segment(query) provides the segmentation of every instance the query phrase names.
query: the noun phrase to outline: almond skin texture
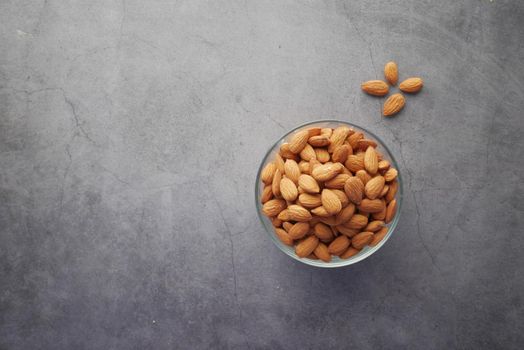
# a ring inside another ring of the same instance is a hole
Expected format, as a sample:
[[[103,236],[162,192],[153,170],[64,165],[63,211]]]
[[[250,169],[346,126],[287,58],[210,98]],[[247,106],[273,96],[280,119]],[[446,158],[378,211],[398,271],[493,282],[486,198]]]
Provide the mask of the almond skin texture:
[[[269,217],[277,216],[278,214],[286,208],[286,204],[285,200],[281,199],[274,199],[270,200],[264,204],[262,210],[265,215]]]
[[[292,152],[291,151],[289,148],[289,143],[285,143],[281,145],[280,150],[279,152],[282,157],[282,158],[289,159],[297,159],[297,155]]]
[[[324,242],[333,240],[334,236],[333,232],[329,226],[323,223],[318,223],[314,226],[313,230],[314,234],[322,241],[324,241]]]
[[[350,133],[351,129],[345,126],[340,126],[333,130],[333,132],[330,138],[330,144],[328,148],[329,153],[330,152],[334,152],[335,149],[343,144],[346,139]]]
[[[339,174],[330,180],[325,182],[325,187],[331,189],[343,189],[346,182],[351,176],[347,174]]]
[[[383,111],[383,115],[386,116],[392,116],[396,114],[402,110],[405,104],[405,99],[403,95],[399,93],[397,93],[392,95],[384,102]]]
[[[375,235],[371,232],[361,232],[353,237],[351,240],[351,244],[354,248],[358,249],[362,249],[363,248],[367,245],[373,240],[373,235]]]
[[[319,259],[325,262],[330,262],[331,260],[331,255],[329,251],[327,246],[323,243],[319,243],[316,248],[315,247],[314,253]]]
[[[350,203],[348,198],[344,191],[336,189],[335,189],[331,191],[336,194],[341,202],[343,208],[347,206]]]
[[[316,158],[316,154],[315,151],[311,145],[307,144],[306,144],[300,153],[300,156],[303,160],[308,161],[314,158]]]
[[[379,160],[378,169],[380,171],[387,171],[389,169],[390,165],[390,163],[386,160],[381,160],[380,162]]]
[[[275,164],[272,162],[271,162],[267,164],[263,169],[260,176],[261,179],[266,185],[271,183],[273,179],[273,178],[276,168]]]
[[[361,231],[358,229],[352,229],[347,227],[343,225],[340,225],[336,227],[340,233],[346,236],[351,238],[352,237],[359,233]]]
[[[278,214],[277,218],[282,221],[287,221],[291,220],[288,209],[284,209]]]
[[[355,175],[361,180],[364,185],[366,185],[368,181],[372,179],[371,175],[368,174],[366,170],[358,170]]]
[[[346,251],[349,246],[352,242],[346,236],[342,235],[343,236],[339,236],[329,244],[328,249],[329,253],[333,254],[334,255],[339,255]]]
[[[379,231],[382,227],[384,227],[385,222],[378,220],[376,220],[371,222],[362,230],[364,231],[375,232]]]
[[[328,216],[326,217],[320,217],[320,221],[325,224],[331,226],[335,226],[336,224],[336,220],[335,216]]]
[[[365,192],[366,196],[370,199],[375,199],[379,197],[382,192],[383,189],[385,184],[385,180],[384,177],[380,176],[376,176],[370,180],[365,184]]]
[[[386,80],[393,86],[397,84],[398,80],[398,68],[396,63],[392,61],[391,61],[387,63],[386,64],[384,68],[384,75]]]
[[[384,210],[384,203],[382,200],[378,199],[372,199],[364,198],[358,207],[359,211],[365,212],[368,213],[378,213]]]
[[[340,225],[350,220],[352,216],[353,216],[355,211],[355,207],[353,204],[349,204],[349,205],[342,209],[336,216],[336,225]]]
[[[312,235],[307,237],[302,240],[296,245],[295,250],[296,254],[301,258],[303,258],[311,254],[316,248],[319,242],[319,239],[314,235]]]
[[[423,82],[421,78],[417,77],[413,77],[407,79],[400,83],[399,87],[401,91],[408,93],[415,93],[419,92],[422,88],[423,86]]]
[[[352,151],[351,146],[348,144],[343,144],[335,149],[332,155],[332,158],[333,162],[337,162],[344,163],[347,159],[348,155],[350,155],[350,150]]]
[[[322,128],[321,130],[321,134],[319,135],[325,136],[329,138],[330,138],[333,132],[333,129],[331,128]]]
[[[268,185],[263,189],[261,197],[261,203],[263,204],[272,199],[273,195],[272,187],[269,185]]]
[[[358,142],[365,137],[364,136],[361,132],[355,132],[355,133],[349,136],[347,140],[349,144],[352,148],[354,150],[356,150],[358,146]]]
[[[378,169],[378,159],[377,154],[374,147],[368,147],[366,151],[365,150],[364,161],[364,165],[365,169],[369,174],[374,175],[377,173]]]
[[[396,213],[397,206],[397,202],[396,199],[394,199],[387,205],[385,221],[386,223],[390,223],[393,219]]]
[[[275,165],[278,170],[280,170],[280,171],[282,175],[285,171],[284,166],[284,161],[282,157],[278,152],[275,156]]]
[[[330,215],[335,215],[339,213],[342,209],[342,205],[337,195],[330,190],[328,189],[324,189],[321,195],[322,205]]]
[[[386,202],[388,203],[392,201],[395,197],[396,194],[398,190],[398,182],[396,181],[394,181],[389,184],[389,189],[385,197]]]
[[[386,214],[386,209],[387,207],[384,201],[384,206],[382,211],[377,213],[373,213],[372,216],[374,220],[385,220]]]
[[[352,216],[352,217],[349,221],[344,224],[345,227],[352,229],[361,229],[368,225],[368,218],[365,216],[360,214],[356,214]]]
[[[307,175],[303,174],[299,176],[298,184],[305,192],[313,194],[319,193],[320,191],[319,185],[313,177],[309,175]]]
[[[359,253],[361,251],[353,247],[350,247],[341,255],[340,256],[341,259],[347,259]]]
[[[327,211],[323,206],[319,206],[319,207],[312,209],[311,212],[315,215],[319,217],[327,217],[331,215],[327,212]]]
[[[319,136],[314,136],[310,138],[309,138],[308,142],[311,146],[316,147],[322,147],[327,146],[330,144],[329,137],[327,136],[321,135],[317,135]]]
[[[291,246],[293,246],[293,240],[285,230],[278,228],[277,229],[276,227],[275,232],[280,241],[286,245]]]
[[[282,226],[286,231],[286,232],[290,232],[289,231],[293,225],[292,223],[288,222],[284,222],[283,221]]]
[[[382,190],[381,194],[378,196],[381,198],[385,196],[389,190],[389,185],[385,185]]]
[[[324,148],[316,148],[314,149],[315,155],[315,157],[319,162],[324,163],[329,162],[330,158],[330,155],[328,151]]]
[[[300,169],[296,161],[291,159],[287,159],[285,162],[285,175],[296,184],[298,184],[298,180],[301,174]]]
[[[301,152],[306,145],[309,138],[309,131],[307,130],[301,130],[296,133],[291,139],[289,143],[289,150],[295,154],[297,154]]]
[[[278,197],[281,195],[280,188],[280,183],[282,179],[282,175],[280,169],[277,169],[275,172],[273,179],[272,186],[272,191],[274,195],[274,196]]]
[[[369,245],[371,246],[375,246],[387,235],[388,231],[388,227],[382,227],[379,231],[374,234],[373,239]]]
[[[312,175],[315,180],[320,181],[322,182],[327,181],[333,178],[339,173],[341,172],[342,168],[338,163],[334,163],[336,164],[328,164],[322,165],[315,167],[312,171]]]
[[[312,217],[310,212],[306,209],[298,205],[289,205],[287,209],[289,215],[290,221],[294,221],[303,222],[311,220]]]
[[[384,96],[389,92],[389,88],[387,84],[383,81],[379,80],[371,80],[361,84],[361,89],[365,92],[371,95],[376,96]]]
[[[305,222],[299,222],[295,224],[294,224],[288,232],[289,236],[293,239],[300,239],[304,237],[309,231],[310,228],[309,223]]]
[[[395,180],[398,174],[398,172],[396,169],[392,168],[391,168],[387,170],[384,175],[385,181],[388,182]]]
[[[309,137],[317,136],[321,134],[322,128],[318,127],[312,127],[307,130],[309,135]]]
[[[305,208],[311,209],[316,208],[322,205],[321,198],[322,197],[318,194],[313,194],[305,193],[299,195],[298,200],[299,204],[300,204]]]
[[[307,161],[303,160],[298,163],[300,172],[303,174],[310,174],[310,163]]]
[[[294,182],[287,178],[283,178],[280,183],[280,191],[283,198],[287,201],[291,202],[295,201],[298,196],[298,190]]]
[[[346,182],[344,188],[344,190],[348,198],[351,202],[356,204],[360,204],[363,198],[364,186],[364,185],[360,179],[356,177],[350,177]]]
[[[276,228],[278,228],[282,226],[283,224],[283,222],[277,218],[273,218],[271,221],[273,226]]]
[[[364,151],[370,146],[375,148],[377,147],[377,143],[375,141],[368,139],[362,139],[358,141],[357,146],[358,149]]]
[[[346,168],[352,172],[355,173],[360,170],[364,170],[365,169],[364,162],[364,157],[357,155],[349,155],[345,163]]]

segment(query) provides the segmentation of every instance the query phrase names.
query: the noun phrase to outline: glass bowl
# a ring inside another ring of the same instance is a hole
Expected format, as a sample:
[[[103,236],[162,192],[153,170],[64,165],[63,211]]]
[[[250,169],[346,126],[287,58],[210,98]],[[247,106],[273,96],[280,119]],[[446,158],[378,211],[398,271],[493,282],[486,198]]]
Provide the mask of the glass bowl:
[[[281,137],[267,152],[262,161],[257,174],[255,189],[255,194],[256,206],[259,218],[271,240],[280,250],[292,258],[305,264],[320,267],[329,268],[342,267],[356,263],[370,256],[380,249],[388,240],[394,232],[399,220],[402,206],[403,190],[403,184],[400,170],[398,164],[388,148],[378,136],[364,128],[348,122],[336,120],[320,120],[307,123],[299,126],[291,130]],[[363,133],[369,138],[374,139],[377,143],[377,149],[383,154],[383,158],[389,161],[392,167],[398,170],[397,180],[399,185],[398,191],[396,196],[397,204],[397,209],[396,214],[392,222],[386,225],[389,229],[387,234],[375,247],[367,246],[357,254],[347,259],[341,259],[333,255],[330,262],[305,258],[300,258],[295,254],[294,247],[287,246],[280,241],[274,232],[274,228],[270,220],[263,214],[262,210],[261,197],[263,186],[260,178],[261,172],[267,163],[273,160],[280,147],[284,142],[289,141],[290,135],[303,128],[318,127],[328,127],[335,128],[342,125],[345,125]]]

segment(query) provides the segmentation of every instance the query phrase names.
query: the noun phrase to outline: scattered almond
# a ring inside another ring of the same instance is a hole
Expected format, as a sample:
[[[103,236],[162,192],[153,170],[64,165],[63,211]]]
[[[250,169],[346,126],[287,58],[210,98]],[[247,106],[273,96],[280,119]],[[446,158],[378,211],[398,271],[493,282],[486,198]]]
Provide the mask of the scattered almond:
[[[379,80],[371,80],[361,84],[361,89],[365,92],[371,95],[378,96],[384,96],[389,92],[389,88],[387,84],[383,81]]]
[[[384,68],[384,75],[386,79],[390,84],[394,86],[398,81],[398,68],[396,63],[392,61],[391,61],[387,63],[386,64]]]
[[[423,86],[423,82],[421,78],[417,77],[413,77],[407,79],[400,83],[399,87],[401,91],[409,93],[415,93],[419,92],[422,88]]]
[[[397,93],[392,95],[384,102],[383,111],[383,115],[386,116],[392,116],[398,113],[404,107],[405,103],[405,99],[403,95],[399,93]]]

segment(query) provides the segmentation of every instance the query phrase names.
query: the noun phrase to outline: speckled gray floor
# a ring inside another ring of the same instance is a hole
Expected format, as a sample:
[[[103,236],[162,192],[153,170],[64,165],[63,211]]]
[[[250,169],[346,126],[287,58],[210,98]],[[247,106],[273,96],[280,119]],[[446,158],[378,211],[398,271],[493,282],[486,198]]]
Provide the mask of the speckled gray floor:
[[[524,265],[523,104],[524,94],[524,3],[516,0],[424,1],[106,1],[1,1],[0,5],[0,349],[314,349],[318,348],[391,349],[521,349],[524,342]],[[319,118],[340,118],[368,127],[385,140],[397,156],[407,185],[399,230],[376,255],[350,268],[324,270],[296,263],[273,247],[256,216],[253,189],[258,164],[268,147],[290,127]],[[418,96],[408,96],[406,109],[392,120],[379,117],[382,100],[360,93],[360,82],[381,76],[382,65],[390,59],[398,61],[401,78],[421,75],[427,84]]]

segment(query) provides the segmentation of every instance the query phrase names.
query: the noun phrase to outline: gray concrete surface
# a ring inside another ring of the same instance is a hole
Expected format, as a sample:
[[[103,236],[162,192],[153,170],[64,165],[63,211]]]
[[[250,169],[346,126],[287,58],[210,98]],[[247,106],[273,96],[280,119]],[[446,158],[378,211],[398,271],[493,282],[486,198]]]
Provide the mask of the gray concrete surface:
[[[0,2],[0,349],[385,349],[521,349],[524,343],[524,265],[523,104],[524,92],[524,3],[519,1],[208,1],[18,1]],[[258,222],[252,193],[258,164],[268,147],[290,127],[319,118],[341,118],[370,128],[386,141],[398,157],[407,187],[399,230],[379,253],[352,267],[326,271],[294,262],[274,247]],[[427,84],[418,96],[408,96],[406,109],[392,120],[379,117],[382,100],[365,95],[358,89],[361,81],[381,77],[382,65],[392,59],[399,63],[401,78],[420,75]]]

